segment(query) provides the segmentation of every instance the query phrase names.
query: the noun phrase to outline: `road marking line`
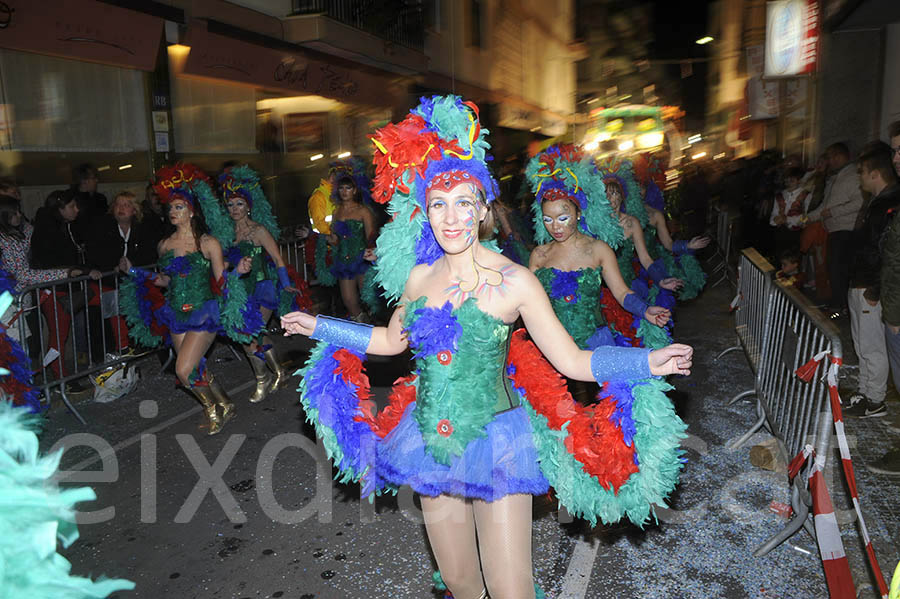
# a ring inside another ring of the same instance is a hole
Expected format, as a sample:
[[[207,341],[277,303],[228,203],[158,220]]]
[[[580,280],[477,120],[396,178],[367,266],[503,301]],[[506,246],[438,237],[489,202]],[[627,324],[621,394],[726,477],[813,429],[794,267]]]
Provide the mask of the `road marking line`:
[[[64,481],[75,472],[81,471],[126,448],[139,442],[143,435],[157,433],[183,420],[192,415],[202,411],[202,406],[196,405],[189,409],[163,422],[142,431],[117,444],[108,450],[99,453],[93,457],[85,459],[65,470],[60,470],[55,477],[57,481]],[[255,385],[255,381],[247,381],[225,392],[230,396],[245,390]]]
[[[559,599],[581,599],[585,597],[593,566],[600,543],[595,540],[591,543],[577,538],[575,547],[568,568],[564,577]]]

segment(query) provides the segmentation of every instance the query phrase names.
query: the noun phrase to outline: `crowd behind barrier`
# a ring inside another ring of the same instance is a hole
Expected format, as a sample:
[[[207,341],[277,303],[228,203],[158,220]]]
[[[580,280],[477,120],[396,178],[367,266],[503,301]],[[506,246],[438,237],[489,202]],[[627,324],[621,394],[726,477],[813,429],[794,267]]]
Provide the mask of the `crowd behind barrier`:
[[[739,217],[730,215],[727,206],[720,204],[713,207],[711,213],[715,214],[715,225],[714,246],[715,250],[709,261],[710,265],[716,264],[709,272],[710,277],[721,272],[720,276],[710,287],[714,287],[728,279],[733,285],[737,276],[731,266],[733,248],[735,241],[734,237],[737,221]]]
[[[54,391],[58,392],[67,408],[83,425],[87,423],[69,397],[68,383],[124,365],[146,354],[138,348],[129,348],[127,327],[118,310],[118,295],[121,281],[117,270],[102,273],[98,280],[86,275],[27,286],[19,293],[3,321],[11,336],[21,343],[31,364],[34,386],[40,391],[42,404],[49,407]],[[306,243],[299,239],[279,243],[282,257],[308,281]],[[143,267],[149,270],[157,269],[154,264]]]

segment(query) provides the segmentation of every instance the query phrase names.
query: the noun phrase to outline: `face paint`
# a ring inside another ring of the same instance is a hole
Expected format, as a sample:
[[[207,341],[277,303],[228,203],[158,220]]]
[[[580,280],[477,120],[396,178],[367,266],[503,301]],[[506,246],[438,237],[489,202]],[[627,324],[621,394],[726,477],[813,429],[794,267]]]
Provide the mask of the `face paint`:
[[[555,241],[563,242],[569,239],[577,230],[578,213],[570,201],[564,200],[557,200],[555,201],[546,201],[542,203],[543,221],[544,225],[548,232]]]
[[[477,241],[478,237],[477,231],[480,220],[478,216],[479,209],[482,205],[478,198],[477,190],[474,185],[466,183],[458,185],[448,191],[435,187],[428,192],[427,199],[427,217],[437,240],[446,253],[457,253],[469,247]]]

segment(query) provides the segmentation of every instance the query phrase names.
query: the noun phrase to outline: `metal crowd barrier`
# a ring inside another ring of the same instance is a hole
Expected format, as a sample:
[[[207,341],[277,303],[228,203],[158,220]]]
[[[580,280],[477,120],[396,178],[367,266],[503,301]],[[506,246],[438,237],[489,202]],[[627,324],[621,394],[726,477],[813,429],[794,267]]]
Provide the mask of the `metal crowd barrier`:
[[[710,258],[710,262],[719,262],[711,271],[710,276],[721,271],[721,277],[710,287],[714,287],[728,279],[732,273],[730,265],[734,233],[734,225],[737,217],[732,218],[729,213],[726,207],[719,206],[714,209],[716,214],[715,250],[712,257]]]
[[[285,263],[295,268],[305,281],[310,282],[309,271],[307,263],[306,246],[305,240],[294,240],[279,242],[279,249]]]
[[[53,389],[58,390],[67,408],[83,424],[87,423],[69,399],[66,383],[123,363],[139,356],[123,352],[128,348],[127,329],[118,309],[118,296],[120,281],[116,271],[102,272],[102,278],[96,281],[87,275],[27,286],[19,293],[13,306],[14,322],[8,324],[22,346],[31,364],[34,385],[42,394],[42,403],[50,405]]]
[[[789,457],[798,454],[806,444],[814,445],[819,459],[829,460],[831,456],[829,451],[832,418],[827,385],[824,379],[817,379],[805,384],[796,374],[797,368],[822,351],[827,351],[836,359],[843,357],[839,331],[803,295],[791,287],[775,282],[767,293],[765,329],[755,385],[758,419],[746,434],[729,446],[738,449],[754,434],[764,426],[777,438]],[[811,504],[808,488],[808,477],[804,474],[794,478],[791,484],[791,500],[794,516],[784,529],[757,548],[754,555],[764,555],[804,527],[816,538],[808,517]]]
[[[716,356],[715,361],[732,352],[743,349],[753,373],[756,377],[759,372],[758,366],[765,347],[766,324],[769,319],[768,308],[768,297],[776,269],[752,247],[742,250],[738,265],[737,292],[735,311],[735,329],[737,336],[737,344],[722,351]],[[730,405],[743,398],[754,394],[756,390],[752,389],[737,394],[727,403]]]

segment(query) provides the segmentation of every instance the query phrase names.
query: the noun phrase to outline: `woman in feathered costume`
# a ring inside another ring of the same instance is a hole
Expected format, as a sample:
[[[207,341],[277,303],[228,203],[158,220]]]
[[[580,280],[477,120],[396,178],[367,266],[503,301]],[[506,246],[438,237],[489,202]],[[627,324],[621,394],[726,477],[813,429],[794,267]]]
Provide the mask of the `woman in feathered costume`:
[[[631,425],[647,417],[638,401],[628,406],[608,402],[589,414],[573,401],[558,373],[543,360],[537,346],[563,374],[577,380],[607,380],[688,372],[693,349],[679,344],[655,351],[627,347],[580,351],[557,319],[535,275],[479,241],[493,227],[486,217],[497,188],[485,165],[487,145],[475,105],[454,95],[424,99],[401,123],[388,125],[375,133],[376,201],[388,202],[392,219],[382,230],[377,242],[376,276],[389,299],[400,300],[387,328],[295,313],[281,319],[288,332],[309,335],[320,341],[303,372],[301,402],[345,481],[361,481],[364,496],[408,484],[420,494],[428,538],[445,584],[457,599],[484,597],[527,599],[535,596],[531,564],[532,495],[546,493],[551,483],[569,511],[593,520],[615,521],[625,515],[641,524],[650,514],[650,504],[670,491],[680,466],[677,447],[684,427]],[[396,355],[411,347],[417,360],[416,373],[396,382],[389,406],[376,415],[361,361],[364,354]],[[666,464],[655,463],[650,472],[632,476],[645,441]],[[535,342],[526,341],[524,331],[512,333],[511,326],[521,315]],[[624,459],[609,459],[614,450]]]
[[[589,157],[573,145],[553,146],[531,159],[525,172],[536,198],[532,207],[539,244],[532,253],[529,266],[543,286],[559,319],[581,349],[592,349],[600,345],[639,345],[656,349],[672,342],[663,328],[669,320],[670,312],[665,308],[648,305],[626,286],[619,269],[614,250],[624,239],[623,230],[607,202],[604,183]],[[617,315],[607,323],[608,313]]]
[[[192,164],[179,164],[158,170],[154,187],[162,202],[168,206],[168,220],[176,230],[158,245],[160,273],[148,272],[126,263],[130,277],[123,286],[120,301],[129,326],[129,335],[146,346],[155,347],[169,339],[177,355],[175,371],[180,383],[191,390],[203,407],[207,418],[208,434],[216,434],[234,414],[234,406],[223,389],[206,370],[204,356],[218,333],[223,332],[238,338],[259,331],[259,324],[250,324],[250,330],[244,328],[252,320],[245,291],[238,278],[250,271],[250,259],[241,260],[227,282],[221,245],[208,231],[203,214],[217,210],[217,200],[204,173]],[[165,298],[159,291],[160,286],[166,288]]]
[[[365,165],[355,157],[334,168],[334,183],[331,199],[334,208],[329,234],[318,236],[316,250],[316,276],[320,284],[327,286],[338,285],[343,303],[350,318],[357,320],[365,317],[361,306],[360,299],[370,262],[365,259],[365,252],[376,233],[376,218],[370,207],[371,199],[369,188],[369,180],[365,172]]]
[[[286,266],[277,244],[281,230],[261,187],[257,173],[248,166],[231,167],[218,178],[223,203],[205,217],[211,233],[223,247],[226,265],[233,268],[246,258],[250,260],[250,273],[240,278],[250,305],[254,307],[252,323],[245,323],[243,329],[253,331],[237,340],[242,344],[256,378],[256,388],[249,398],[252,403],[259,402],[286,383],[288,378],[264,329],[274,312],[281,315],[298,310],[310,310],[311,304],[308,286],[294,269]]]
[[[705,284],[706,276],[694,255],[695,251],[705,248],[712,241],[706,236],[696,236],[689,240],[673,240],[669,231],[665,208],[665,200],[660,187],[666,179],[661,166],[655,158],[641,155],[634,161],[634,169],[648,218],[646,237],[648,251],[653,259],[663,258],[670,272],[678,272],[685,284],[679,291],[679,299],[691,299],[697,296]]]

